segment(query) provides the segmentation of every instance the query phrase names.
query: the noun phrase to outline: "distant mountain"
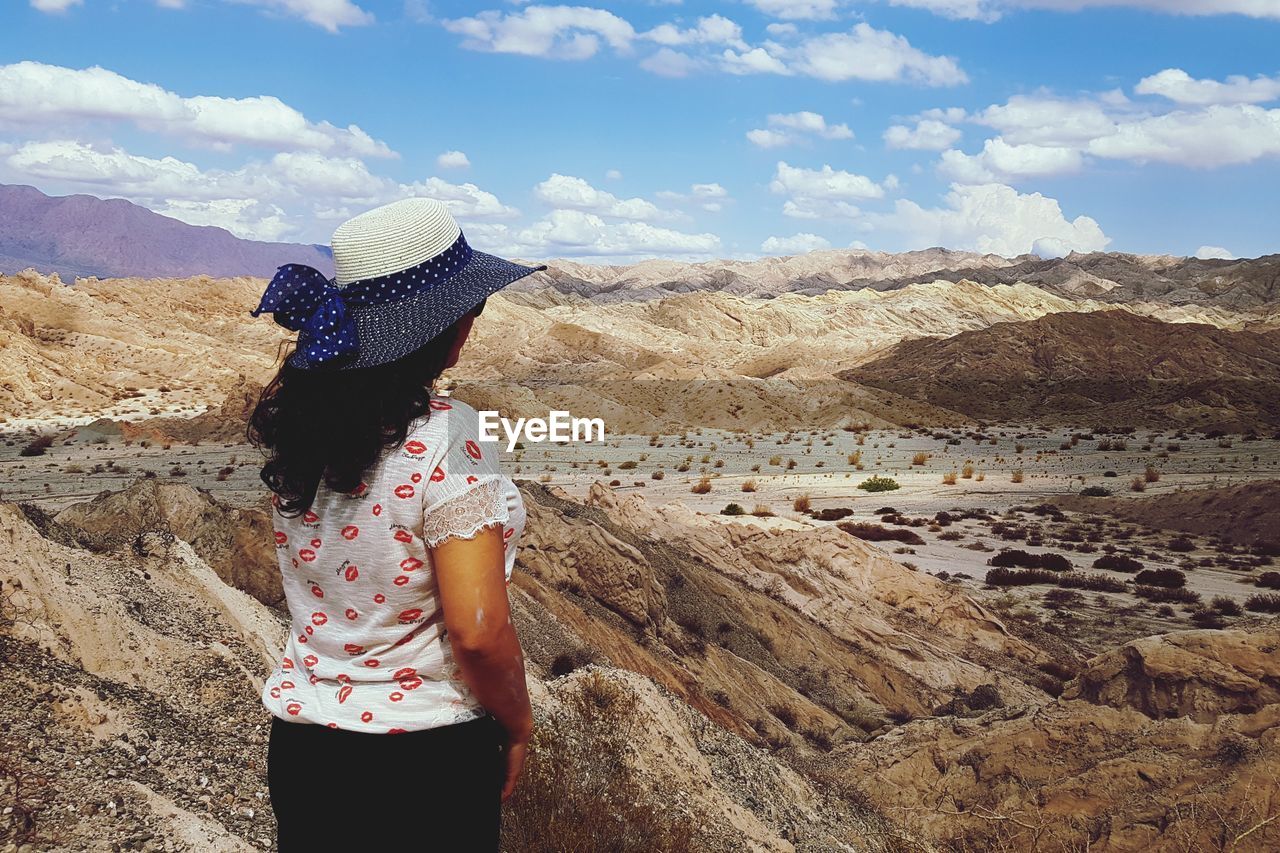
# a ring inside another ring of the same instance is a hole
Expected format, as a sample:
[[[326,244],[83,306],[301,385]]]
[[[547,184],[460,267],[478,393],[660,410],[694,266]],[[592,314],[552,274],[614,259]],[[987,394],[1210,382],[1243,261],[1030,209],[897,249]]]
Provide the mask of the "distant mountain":
[[[1119,309],[1086,313],[1060,312],[1021,322],[1004,322],[943,338],[919,338],[898,343],[878,359],[840,373],[839,377],[987,421],[1122,425],[1224,429],[1228,431],[1273,430],[1280,426],[1280,331],[1234,331],[1197,323],[1168,323]]]
[[[181,277],[204,274],[216,277],[253,276],[270,277],[280,265],[292,262],[309,264],[332,276],[333,264],[330,250],[326,246],[263,242],[240,239],[222,228],[190,225],[120,199],[101,199],[86,195],[51,197],[30,186],[0,185],[0,272],[14,273],[29,267],[70,280],[76,277]]]

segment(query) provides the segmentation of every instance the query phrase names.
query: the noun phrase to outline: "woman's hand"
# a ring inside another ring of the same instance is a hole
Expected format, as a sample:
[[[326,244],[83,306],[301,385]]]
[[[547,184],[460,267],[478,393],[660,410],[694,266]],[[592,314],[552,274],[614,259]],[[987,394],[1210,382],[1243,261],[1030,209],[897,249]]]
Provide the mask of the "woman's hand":
[[[505,776],[500,800],[504,803],[512,796],[524,767],[528,745],[528,739],[517,741],[508,739],[503,748],[505,763]]]

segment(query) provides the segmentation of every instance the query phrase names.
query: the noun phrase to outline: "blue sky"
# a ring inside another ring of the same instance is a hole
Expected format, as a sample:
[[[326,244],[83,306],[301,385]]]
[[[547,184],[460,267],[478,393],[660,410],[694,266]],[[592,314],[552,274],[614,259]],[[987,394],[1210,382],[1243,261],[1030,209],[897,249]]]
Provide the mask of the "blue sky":
[[[1143,253],[1253,256],[1275,252],[1280,203],[1280,0],[882,0],[744,0],[740,2],[602,2],[591,5],[403,0],[10,0],[0,30],[0,182],[32,184],[47,192],[122,197],[195,224],[217,224],[249,238],[324,242],[341,219],[406,194],[444,198],[476,247],[512,256],[622,262],[645,258],[751,257],[848,246],[894,251],[937,245],[1009,255],[1107,249]]]

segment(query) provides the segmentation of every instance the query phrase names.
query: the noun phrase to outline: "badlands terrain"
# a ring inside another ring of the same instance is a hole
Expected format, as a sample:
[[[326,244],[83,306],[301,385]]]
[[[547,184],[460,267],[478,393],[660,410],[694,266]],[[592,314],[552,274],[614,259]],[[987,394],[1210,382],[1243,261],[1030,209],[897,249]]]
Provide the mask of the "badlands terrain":
[[[506,455],[531,516],[511,590],[539,725],[527,781],[505,815],[506,850],[960,850],[1263,851],[1280,847],[1280,680],[1280,316],[1276,257],[1233,262],[1104,254],[1045,261],[931,250],[903,255],[839,251],[760,261],[594,267],[563,262],[492,299],[449,382],[453,395],[515,417],[561,409],[606,421],[605,441],[575,445],[523,444]],[[266,716],[255,697],[286,629],[257,454],[243,439],[245,417],[288,339],[283,329],[248,315],[265,283],[257,278],[78,279],[25,271],[0,279],[0,777],[0,849],[247,850],[274,846],[265,781]]]

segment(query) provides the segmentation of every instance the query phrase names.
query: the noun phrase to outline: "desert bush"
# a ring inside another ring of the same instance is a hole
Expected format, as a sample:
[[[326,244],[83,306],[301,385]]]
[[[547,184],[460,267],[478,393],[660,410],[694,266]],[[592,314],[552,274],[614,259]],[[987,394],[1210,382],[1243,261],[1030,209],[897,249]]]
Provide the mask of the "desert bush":
[[[658,481],[662,480],[665,476],[664,471],[660,470],[655,470],[650,475],[652,480]]]
[[[1160,568],[1158,569],[1147,569],[1139,572],[1135,578],[1135,583],[1140,585],[1155,586],[1172,589],[1186,587],[1186,577],[1184,573],[1176,569],[1168,568]]]
[[[1190,552],[1195,550],[1195,544],[1193,540],[1185,536],[1174,537],[1166,546],[1171,551],[1182,553]]]
[[[965,479],[971,479],[974,475],[974,467],[972,464],[966,463],[961,470],[961,477]]]
[[[634,774],[629,756],[644,724],[636,696],[595,670],[584,676],[581,688],[567,696],[564,710],[535,726],[521,783],[502,811],[504,848],[533,852],[604,850],[637,853],[658,849],[690,853],[705,846],[701,828],[655,801]],[[609,815],[609,820],[584,820],[583,815]]]
[[[1024,482],[1024,474],[1022,469],[1015,469],[1011,475],[1011,482],[1016,484]]]
[[[1280,613],[1280,594],[1255,594],[1248,597],[1244,604],[1244,608],[1249,611],[1267,613]]]
[[[753,479],[748,479],[743,482],[740,489],[745,493],[751,493],[757,491],[757,482]]]
[[[745,510],[740,504],[734,503],[728,503],[720,512],[720,514],[728,516],[740,516],[745,514]]]
[[[704,476],[696,483],[691,488],[691,492],[695,494],[708,494],[711,490],[711,483],[709,478]]]
[[[1146,481],[1141,477],[1136,477],[1131,481],[1130,490],[1136,492],[1145,492],[1146,486]]]
[[[221,481],[226,481],[236,470],[234,466],[225,466],[219,470],[216,476],[216,480]]]
[[[1210,606],[1213,610],[1225,616],[1239,616],[1243,614],[1243,610],[1237,601],[1227,596],[1215,596],[1211,601]]]
[[[773,517],[775,514],[769,506],[764,504],[755,504],[750,514],[756,517]]]
[[[1255,582],[1257,586],[1270,589],[1280,589],[1280,572],[1268,571],[1260,574]]]
[[[1151,465],[1147,465],[1143,476],[1146,482],[1150,483],[1159,481],[1161,475],[1158,469]]]
[[[791,707],[783,705],[773,705],[768,708],[769,712],[780,722],[789,729],[794,729],[797,724],[797,718],[795,712]]]
[[[52,445],[55,437],[51,434],[38,436],[19,450],[19,456],[26,457],[31,457],[44,455],[48,448]]]
[[[1202,608],[1193,612],[1190,617],[1191,622],[1198,627],[1204,629],[1216,629],[1225,627],[1226,623],[1221,614],[1213,609]]]
[[[947,485],[953,485],[957,484],[958,472],[954,470],[944,474],[942,480],[942,484]]]
[[[1065,587],[1096,592],[1124,592],[1128,589],[1124,583],[1114,578],[1103,575],[1078,572],[1069,572],[1058,575],[1058,585]]]
[[[985,581],[988,585],[997,586],[1015,586],[1039,584],[1057,584],[1058,577],[1057,573],[1039,569],[1013,569],[998,567],[986,572]]]
[[[1071,571],[1073,567],[1070,561],[1061,555],[1049,553],[1037,554],[1018,549],[1005,549],[988,559],[987,564],[994,567],[1012,568],[1017,567],[1041,569],[1052,571]]]
[[[922,466],[926,464],[929,458],[929,454],[924,452],[918,452],[913,455],[911,463],[912,466]]]
[[[1111,490],[1102,486],[1088,486],[1081,490],[1080,495],[1090,497],[1107,497],[1112,494]]]
[[[853,509],[839,507],[817,510],[812,512],[811,517],[817,520],[824,521],[838,521],[853,514]]]
[[[793,511],[800,513],[808,513],[811,509],[811,497],[807,494],[802,494],[793,499]]]
[[[619,470],[632,470],[636,468],[638,463],[634,460],[625,460],[618,465]]]
[[[552,662],[550,672],[553,678],[558,678],[596,661],[596,654],[588,648],[578,647],[569,652],[562,653],[556,656]]]
[[[857,488],[870,492],[880,492],[896,490],[901,487],[894,479],[878,475],[874,475],[860,483]]]
[[[924,545],[924,540],[913,531],[903,529],[891,528],[872,523],[862,522],[839,522],[836,527],[845,532],[866,541],[899,541],[907,544],[916,545]]]
[[[1131,573],[1139,572],[1144,568],[1142,563],[1128,556],[1116,554],[1107,554],[1095,560],[1091,568]]]
[[[1157,603],[1186,603],[1191,604],[1198,603],[1201,598],[1199,593],[1183,588],[1171,588],[1143,585],[1136,585],[1133,590],[1133,594],[1141,598]]]

